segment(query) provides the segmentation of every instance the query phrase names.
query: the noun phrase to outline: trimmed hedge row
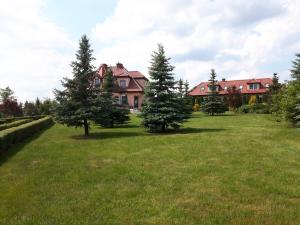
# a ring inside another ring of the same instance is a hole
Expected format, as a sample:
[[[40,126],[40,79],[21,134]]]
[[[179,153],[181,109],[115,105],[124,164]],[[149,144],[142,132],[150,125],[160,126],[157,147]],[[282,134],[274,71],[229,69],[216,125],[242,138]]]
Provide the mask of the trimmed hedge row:
[[[1,131],[0,134],[0,150],[7,150],[11,145],[19,142],[27,138],[37,132],[53,124],[53,121],[51,117],[46,117],[41,119],[15,127]]]
[[[0,120],[0,124],[9,123],[19,120],[26,119],[30,119],[35,120],[45,117],[44,115],[39,115],[37,116],[29,116],[17,117],[1,118]]]
[[[30,122],[34,120],[32,119],[25,119],[21,120],[18,120],[13,122],[0,125],[0,131],[14,127],[16,127]]]

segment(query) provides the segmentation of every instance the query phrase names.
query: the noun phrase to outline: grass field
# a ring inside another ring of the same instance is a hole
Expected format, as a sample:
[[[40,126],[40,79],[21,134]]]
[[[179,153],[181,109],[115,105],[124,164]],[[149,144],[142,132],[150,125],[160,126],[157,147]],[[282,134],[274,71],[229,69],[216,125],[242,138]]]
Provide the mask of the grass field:
[[[93,127],[91,137],[87,139],[82,137],[82,130],[56,125],[0,156],[0,224],[65,225],[119,225],[140,225],[155,224],[159,225],[180,224],[184,225],[197,224],[205,225],[228,224],[256,225],[261,224],[300,224],[300,131],[281,123],[274,122],[269,115],[254,115],[206,117],[200,114],[196,114],[179,132],[160,135],[147,133],[139,125],[139,119],[134,116],[131,123],[122,128],[104,129]]]

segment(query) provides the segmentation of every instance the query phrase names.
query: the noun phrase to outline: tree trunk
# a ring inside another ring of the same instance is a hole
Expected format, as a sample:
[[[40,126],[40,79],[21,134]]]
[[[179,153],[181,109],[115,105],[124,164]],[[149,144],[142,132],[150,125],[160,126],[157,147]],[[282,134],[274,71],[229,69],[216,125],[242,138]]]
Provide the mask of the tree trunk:
[[[165,127],[166,127],[165,123],[163,123],[161,129],[162,132],[165,132]]]
[[[88,136],[89,134],[89,129],[87,119],[84,119],[84,128],[85,136]]]

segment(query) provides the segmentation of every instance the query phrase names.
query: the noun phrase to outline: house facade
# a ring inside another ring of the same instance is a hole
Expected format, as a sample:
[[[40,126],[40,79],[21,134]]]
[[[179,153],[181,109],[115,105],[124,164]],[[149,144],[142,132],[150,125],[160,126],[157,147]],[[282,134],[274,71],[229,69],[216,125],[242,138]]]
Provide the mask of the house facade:
[[[115,90],[113,94],[119,104],[128,105],[130,109],[136,109],[140,110],[142,105],[143,99],[144,90],[148,80],[141,72],[137,71],[128,71],[121,63],[117,63],[116,66],[109,66],[106,64],[101,64],[97,71],[94,83],[95,86],[99,86],[101,88],[104,78],[107,69],[111,69],[113,73],[115,80]]]
[[[220,95],[224,97],[228,94],[228,90],[229,88],[235,86],[238,90],[239,88],[241,95],[242,93],[243,102],[244,104],[248,103],[249,99],[251,95],[256,95],[258,102],[263,102],[265,99],[269,88],[272,83],[272,79],[270,78],[259,78],[255,79],[235,80],[229,80],[221,79],[223,80],[217,82],[216,88]],[[194,87],[189,93],[190,96],[196,97],[200,97],[200,100],[209,95],[211,87],[209,82],[201,82],[201,83]]]

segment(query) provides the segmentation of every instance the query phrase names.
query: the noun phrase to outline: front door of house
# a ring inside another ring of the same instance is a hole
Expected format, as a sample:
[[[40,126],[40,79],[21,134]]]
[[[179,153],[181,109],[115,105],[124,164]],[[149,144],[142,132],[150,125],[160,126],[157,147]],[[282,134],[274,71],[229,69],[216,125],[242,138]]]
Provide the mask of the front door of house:
[[[138,108],[139,105],[138,96],[134,96],[134,108]]]

